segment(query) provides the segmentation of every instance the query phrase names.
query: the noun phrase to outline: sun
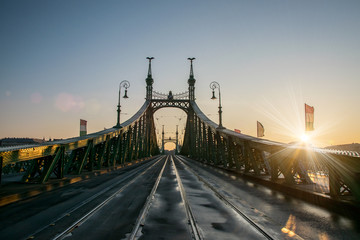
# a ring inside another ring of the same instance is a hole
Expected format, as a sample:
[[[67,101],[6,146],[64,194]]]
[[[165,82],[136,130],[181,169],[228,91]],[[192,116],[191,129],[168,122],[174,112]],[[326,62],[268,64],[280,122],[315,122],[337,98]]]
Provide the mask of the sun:
[[[303,135],[302,133],[302,136],[300,138],[302,142],[307,143],[308,143],[310,139],[309,136],[304,133]]]

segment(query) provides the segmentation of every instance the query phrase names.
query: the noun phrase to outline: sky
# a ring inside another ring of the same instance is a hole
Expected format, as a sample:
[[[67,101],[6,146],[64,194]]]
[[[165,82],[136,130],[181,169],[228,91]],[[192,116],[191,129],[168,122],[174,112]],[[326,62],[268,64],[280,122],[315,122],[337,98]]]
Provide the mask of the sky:
[[[220,84],[223,110],[223,125],[229,129],[240,129],[243,134],[256,136],[256,121],[260,121],[265,127],[265,138],[281,142],[295,142],[305,131],[304,103],[314,107],[314,131],[309,133],[312,140],[317,146],[325,146],[360,142],[360,93],[360,1],[304,0],[300,1],[260,0],[247,1],[233,0],[133,1],[109,0],[105,1],[71,0],[0,0],[0,137],[67,138],[79,135],[79,119],[88,120],[88,133],[96,132],[113,126],[116,122],[116,109],[119,83],[124,79],[130,82],[129,99],[121,99],[122,113],[121,122],[131,117],[144,104],[148,56],[154,57],[153,66],[154,90],[166,93],[171,90],[174,94],[188,90],[187,80],[189,76],[189,57],[195,57],[194,65],[196,101],[202,111],[214,122],[218,122],[218,101],[211,100],[210,82],[216,81]],[[176,124],[182,137],[186,116],[180,109],[164,109],[157,112],[154,118],[160,135],[162,124],[168,137],[175,137]]]

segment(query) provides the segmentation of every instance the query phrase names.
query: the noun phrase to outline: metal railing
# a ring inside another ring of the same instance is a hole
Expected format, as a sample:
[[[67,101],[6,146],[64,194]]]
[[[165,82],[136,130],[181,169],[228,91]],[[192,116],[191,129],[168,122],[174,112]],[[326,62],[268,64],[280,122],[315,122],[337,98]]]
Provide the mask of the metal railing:
[[[219,125],[210,120],[199,108],[195,102],[191,100],[191,105],[193,112],[188,115],[186,130],[182,153],[198,160],[214,165],[257,176],[261,176],[268,175],[272,181],[278,181],[281,177],[287,184],[306,183],[313,183],[314,176],[328,176],[329,194],[334,197],[338,197],[346,195],[352,195],[360,202],[360,157],[355,153],[314,148],[299,144],[287,144],[250,136],[232,131],[227,129],[220,129]]]
[[[79,174],[85,169],[90,171],[105,166],[113,166],[139,158],[147,157],[158,153],[156,142],[155,128],[152,114],[149,110],[150,102],[146,101],[137,113],[133,115],[130,119],[121,124],[121,128],[111,128],[84,136],[49,142],[31,146],[27,145],[21,146],[8,147],[0,149],[0,157],[2,164],[2,173],[10,173],[16,171],[24,172],[23,181],[27,182],[33,180],[43,182],[47,181],[50,176],[54,175],[58,178],[62,178],[65,173],[72,172]]]

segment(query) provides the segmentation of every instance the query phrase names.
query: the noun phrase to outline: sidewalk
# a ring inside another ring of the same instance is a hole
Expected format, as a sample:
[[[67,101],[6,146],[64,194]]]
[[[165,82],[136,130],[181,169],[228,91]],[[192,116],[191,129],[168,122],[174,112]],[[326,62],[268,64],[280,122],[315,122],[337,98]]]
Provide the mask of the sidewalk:
[[[308,202],[340,213],[345,211],[349,213],[356,213],[360,214],[360,203],[356,202],[352,196],[342,196],[338,198],[331,197],[329,193],[329,187],[328,178],[324,176],[317,178],[311,178],[314,183],[312,184],[304,184],[300,183],[292,185],[286,184],[285,179],[281,178],[275,181],[271,181],[270,176],[256,176],[222,168],[223,170],[234,173],[244,178],[256,183],[266,186],[270,188],[287,194],[291,196]]]
[[[119,165],[117,166],[99,170],[95,170],[92,172],[84,172],[79,175],[67,175],[62,179],[49,179],[49,181],[43,184],[37,183],[26,183],[20,182],[21,178],[21,175],[2,176],[2,183],[0,186],[0,207],[41,194],[42,193],[46,192],[88,179],[122,169],[132,166],[137,165],[144,161],[151,159],[152,158],[148,158],[140,160],[125,164],[124,166]]]
[[[334,198],[329,195],[329,187],[328,176],[320,175],[316,177],[310,176],[311,180],[313,180],[314,184],[304,184],[300,183],[292,185],[286,184],[285,179],[281,178],[273,182],[268,175],[258,176],[237,171],[234,169],[229,169],[191,160],[197,163],[211,168],[220,169],[226,173],[234,174],[250,181],[256,183],[263,185],[269,188],[277,191],[282,192],[288,195],[328,209],[334,211],[345,214],[355,214],[360,215],[360,203],[355,201],[355,199],[351,196],[342,196],[338,198]]]

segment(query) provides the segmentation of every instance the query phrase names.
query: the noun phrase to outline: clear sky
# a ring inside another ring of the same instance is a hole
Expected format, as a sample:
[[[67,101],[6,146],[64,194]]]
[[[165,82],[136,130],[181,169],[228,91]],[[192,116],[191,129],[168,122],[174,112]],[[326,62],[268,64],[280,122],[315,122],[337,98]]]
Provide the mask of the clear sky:
[[[0,137],[68,138],[79,135],[79,118],[86,119],[88,123],[88,132],[94,132],[114,126],[116,119],[116,107],[119,81],[130,80],[129,99],[122,99],[122,120],[126,120],[142,106],[145,96],[145,81],[147,70],[146,56],[154,56],[153,66],[154,89],[163,93],[171,90],[175,93],[186,91],[189,68],[188,57],[196,57],[194,64],[197,103],[204,113],[217,122],[217,101],[210,100],[211,95],[210,82],[217,81],[221,86],[224,126],[232,130],[236,128],[249,135],[256,136],[256,121],[260,121],[265,127],[265,138],[283,142],[295,141],[304,130],[304,102],[315,107],[315,118],[313,140],[320,146],[347,143],[360,142],[360,1],[302,0],[283,1],[259,0],[248,1],[232,0],[165,1],[43,0],[0,0]],[[157,126],[165,125],[167,135],[174,137],[175,125],[184,126],[185,114],[178,110],[162,110],[157,113]]]

